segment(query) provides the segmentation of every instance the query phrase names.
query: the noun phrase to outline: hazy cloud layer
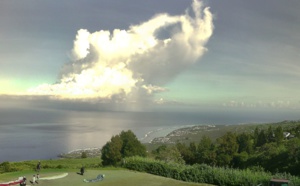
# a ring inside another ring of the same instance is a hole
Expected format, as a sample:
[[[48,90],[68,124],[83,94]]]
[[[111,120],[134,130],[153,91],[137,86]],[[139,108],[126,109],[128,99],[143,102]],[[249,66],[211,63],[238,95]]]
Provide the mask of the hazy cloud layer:
[[[213,30],[213,17],[208,8],[203,8],[199,1],[194,0],[192,7],[192,11],[188,10],[182,15],[177,15],[173,16],[166,14],[159,14],[147,21],[138,25],[133,25],[127,30],[114,29],[112,32],[107,30],[102,30],[92,33],[84,29],[80,29],[77,34],[74,44],[73,52],[75,61],[64,66],[61,76],[57,83],[53,84],[43,84],[29,90],[29,94],[34,95],[46,95],[60,99],[93,99],[112,100],[120,102],[131,100],[136,100],[141,98],[150,96],[157,92],[167,91],[163,86],[169,82],[191,64],[195,63],[204,53],[207,49],[204,46],[212,34]]]

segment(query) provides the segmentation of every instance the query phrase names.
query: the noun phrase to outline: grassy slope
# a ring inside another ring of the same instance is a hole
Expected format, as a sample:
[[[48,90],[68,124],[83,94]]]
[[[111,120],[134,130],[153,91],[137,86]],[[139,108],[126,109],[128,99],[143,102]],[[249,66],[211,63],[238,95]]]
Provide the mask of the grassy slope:
[[[90,185],[94,186],[99,185],[104,186],[113,185],[132,186],[136,185],[159,186],[186,186],[184,185],[191,186],[209,186],[209,184],[203,184],[189,183],[175,180],[145,173],[136,172],[125,170],[113,170],[101,169],[97,170],[87,170],[84,176],[78,175],[75,170],[48,170],[45,173],[41,172],[41,176],[57,175],[63,172],[68,172],[69,174],[67,177],[59,179],[53,180],[40,180],[38,185],[49,186],[55,185],[58,186],[63,186],[67,185],[76,186],[83,186]],[[8,181],[11,179],[15,179],[18,177],[23,175],[27,177],[30,181],[34,172],[26,171],[22,172],[4,174],[0,175],[0,180],[4,181]],[[87,183],[83,182],[83,179],[94,179],[99,174],[105,174],[105,179],[102,181],[94,183]],[[29,180],[27,183],[29,184]]]

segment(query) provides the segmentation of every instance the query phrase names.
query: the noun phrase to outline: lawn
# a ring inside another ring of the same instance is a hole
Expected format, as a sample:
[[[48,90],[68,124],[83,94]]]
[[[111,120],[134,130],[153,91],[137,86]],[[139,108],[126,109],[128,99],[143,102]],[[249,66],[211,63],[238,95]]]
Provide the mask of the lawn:
[[[179,181],[172,179],[153,175],[145,173],[136,172],[127,170],[113,170],[101,169],[97,170],[93,169],[94,170],[87,170],[83,176],[77,174],[75,170],[47,170],[47,172],[41,172],[41,178],[44,177],[59,175],[63,173],[68,173],[68,176],[59,179],[49,180],[40,180],[38,185],[49,186],[84,186],[90,185],[93,186],[99,185],[104,186],[112,185],[133,186],[143,185],[152,186],[212,186],[208,184],[204,184],[190,183]],[[8,181],[16,179],[20,176],[26,176],[28,181],[26,183],[31,185],[29,181],[32,179],[34,172],[26,171],[18,172],[6,174],[0,174],[0,182]],[[96,178],[98,174],[105,174],[104,180],[99,182],[93,183],[87,183],[83,182],[83,179],[92,179]]]

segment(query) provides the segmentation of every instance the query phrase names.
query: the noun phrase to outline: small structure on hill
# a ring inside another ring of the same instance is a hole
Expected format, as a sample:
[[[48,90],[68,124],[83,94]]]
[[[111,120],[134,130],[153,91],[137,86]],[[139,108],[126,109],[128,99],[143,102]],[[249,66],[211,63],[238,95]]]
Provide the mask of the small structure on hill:
[[[270,182],[269,186],[288,186],[289,180],[281,179],[271,179]]]

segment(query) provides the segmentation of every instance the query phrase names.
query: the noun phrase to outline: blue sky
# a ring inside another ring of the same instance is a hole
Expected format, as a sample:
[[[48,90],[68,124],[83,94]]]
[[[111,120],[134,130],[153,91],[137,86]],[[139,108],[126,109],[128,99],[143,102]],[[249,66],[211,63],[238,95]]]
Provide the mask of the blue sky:
[[[129,33],[138,32],[138,27],[150,20],[157,14],[167,13],[170,17],[157,19],[171,22],[176,19],[173,26],[165,25],[157,36],[162,38],[158,43],[167,42],[166,38],[183,27],[176,27],[183,22],[176,20],[180,16],[188,15],[196,20],[192,7],[193,1],[180,0],[176,1],[170,0],[145,2],[134,0],[126,0],[117,2],[105,0],[70,1],[66,0],[56,1],[50,0],[38,1],[28,0],[24,1],[10,0],[1,0],[0,5],[0,94],[4,97],[24,96],[18,99],[48,99],[49,94],[51,100],[57,98],[57,103],[71,100],[77,102],[89,99],[85,94],[91,95],[94,102],[109,102],[113,100],[113,104],[124,103],[131,104],[150,102],[159,106],[168,105],[185,108],[188,104],[195,107],[254,108],[275,108],[296,110],[300,108],[300,90],[299,86],[300,74],[300,32],[300,4],[298,0],[283,1],[279,0],[254,1],[222,0],[201,1],[202,7],[198,9],[201,14],[200,19],[203,23],[204,30],[196,26],[192,29],[193,33],[188,40],[193,43],[184,48],[184,40],[171,38],[174,43],[169,49],[164,48],[167,44],[159,46],[146,38],[148,29],[135,36],[145,43],[145,52],[136,59],[143,60],[145,66],[135,61],[135,55],[130,56],[131,63],[124,62],[111,67],[109,72],[91,71],[91,67],[100,69],[95,62],[89,60],[102,56],[97,47],[107,47],[100,44],[92,50],[81,50],[90,52],[82,56],[75,52],[76,45],[74,42],[77,36],[83,38],[85,33],[95,37],[99,30],[110,31],[113,39],[112,32],[116,29],[125,30]],[[103,79],[95,79],[89,75],[82,81],[78,79],[71,86],[67,78],[74,77],[85,72],[103,76],[108,73],[107,78],[116,78],[117,82],[105,81],[104,85],[99,85]],[[204,21],[205,7],[210,7],[209,11],[213,16],[213,29],[209,35],[209,21]],[[83,84],[87,87],[85,81],[94,81],[93,85],[97,84],[97,89],[80,90],[75,86]],[[69,89],[81,92],[75,96],[68,96]],[[152,65],[165,58],[165,65]],[[108,60],[114,55],[102,57]],[[154,21],[154,26],[161,23]],[[150,59],[147,52],[153,55]],[[196,50],[200,51],[196,54],[192,53]],[[82,29],[81,35],[77,32]],[[130,28],[136,26],[136,30]],[[55,94],[61,91],[61,95]],[[184,12],[189,9],[188,13]]]

